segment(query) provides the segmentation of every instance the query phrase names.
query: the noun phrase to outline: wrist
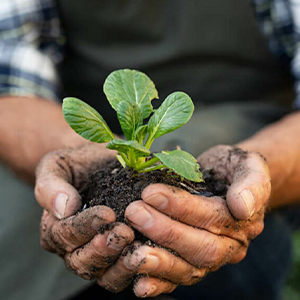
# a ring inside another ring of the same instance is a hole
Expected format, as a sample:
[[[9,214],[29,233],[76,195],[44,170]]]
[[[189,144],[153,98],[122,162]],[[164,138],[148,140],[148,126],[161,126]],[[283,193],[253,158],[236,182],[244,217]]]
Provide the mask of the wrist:
[[[35,169],[41,157],[51,151],[61,148],[78,146],[87,142],[82,138],[74,133],[65,121],[63,117],[60,104],[43,99],[31,97],[17,97],[9,96],[0,98],[0,160],[4,163],[17,174],[28,181],[33,182],[34,178]]]
[[[300,113],[294,113],[277,122],[270,125],[260,131],[252,137],[238,144],[237,146],[243,149],[260,153],[266,158],[269,167],[271,178],[272,190],[269,207],[275,208],[292,204],[299,203],[300,197],[300,170],[299,172],[300,164],[299,153],[300,143],[298,138],[300,130]]]

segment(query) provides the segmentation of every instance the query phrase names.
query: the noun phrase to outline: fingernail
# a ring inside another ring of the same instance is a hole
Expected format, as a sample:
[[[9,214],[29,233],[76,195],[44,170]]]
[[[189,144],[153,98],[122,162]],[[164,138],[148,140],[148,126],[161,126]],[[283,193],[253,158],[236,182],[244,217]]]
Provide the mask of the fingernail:
[[[158,267],[160,262],[158,257],[154,255],[150,254],[149,253],[146,257],[146,262],[145,262],[151,271],[152,270],[156,270]]]
[[[107,241],[106,243],[108,247],[117,250],[122,250],[126,244],[126,242],[125,238],[121,237],[115,233],[114,232],[110,232],[107,237]]]
[[[143,298],[148,297],[155,293],[157,289],[157,286],[153,285],[151,285],[145,295],[143,295]]]
[[[244,189],[240,194],[240,195],[246,206],[249,214],[249,218],[254,214],[255,208],[255,200],[253,195],[251,191],[247,189]]]
[[[168,204],[168,200],[163,194],[159,193],[155,194],[154,194],[144,199],[144,201],[152,206],[153,206],[158,209],[164,209],[166,208]]]
[[[139,270],[137,269],[142,268],[143,272],[148,272],[156,270],[158,267],[160,262],[158,257],[154,255],[150,254],[147,254],[146,257],[137,252],[136,251],[135,255],[132,255],[125,257],[123,261],[125,265],[128,269],[135,270]]]
[[[133,209],[126,214],[126,218],[129,219],[130,222],[141,228],[145,229],[150,228],[153,222],[153,218],[149,211],[146,210],[143,206],[139,206],[138,208]]]
[[[94,217],[93,221],[92,219],[91,227],[96,230],[98,231],[101,227],[103,224],[103,220],[102,220],[98,217]]]
[[[63,193],[59,193],[56,198],[55,201],[55,211],[56,215],[59,219],[63,218],[65,213],[67,201],[69,196]]]

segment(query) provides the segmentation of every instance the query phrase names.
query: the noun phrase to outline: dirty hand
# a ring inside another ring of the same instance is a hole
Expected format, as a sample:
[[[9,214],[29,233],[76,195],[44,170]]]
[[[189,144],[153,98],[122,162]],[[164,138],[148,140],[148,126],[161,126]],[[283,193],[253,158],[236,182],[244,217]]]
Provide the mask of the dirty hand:
[[[134,291],[138,297],[150,297],[171,292],[179,285],[191,285],[201,280],[208,272],[216,270],[226,263],[237,263],[245,257],[250,241],[262,232],[264,224],[264,214],[267,201],[270,195],[270,180],[268,168],[263,157],[256,153],[251,153],[229,146],[217,146],[204,153],[199,157],[199,161],[203,168],[214,170],[217,179],[227,179],[230,184],[225,200],[218,196],[208,197],[192,195],[185,191],[161,184],[154,184],[147,187],[142,194],[143,201],[134,202],[129,205],[125,213],[127,218],[131,225],[156,243],[164,247],[175,251],[178,255],[173,254],[165,249],[136,244],[135,251],[125,251],[115,264],[105,272],[98,282],[102,286],[114,291],[119,291],[123,289],[136,277]]]
[[[63,257],[68,268],[72,270],[78,275],[86,279],[98,278],[104,271],[119,255],[125,246],[132,242],[134,238],[134,233],[129,227],[122,223],[118,223],[110,230],[106,230],[103,234],[98,233],[101,226],[114,222],[116,218],[115,214],[110,208],[103,206],[97,206],[87,209],[80,213],[75,214],[81,206],[81,199],[77,189],[79,189],[92,171],[96,170],[105,165],[106,161],[115,157],[114,152],[106,149],[103,145],[90,143],[82,147],[74,149],[59,150],[48,154],[41,161],[37,169],[35,193],[37,201],[44,209],[41,224],[41,244],[47,250],[54,252]]]

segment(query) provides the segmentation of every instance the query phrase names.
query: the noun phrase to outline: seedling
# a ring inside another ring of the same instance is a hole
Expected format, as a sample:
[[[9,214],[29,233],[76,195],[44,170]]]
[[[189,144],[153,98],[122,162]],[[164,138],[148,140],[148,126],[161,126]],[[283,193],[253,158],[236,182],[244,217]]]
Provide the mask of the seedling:
[[[203,181],[199,166],[195,158],[190,154],[182,150],[164,151],[160,153],[153,153],[153,157],[149,158],[151,154],[150,147],[155,139],[179,128],[186,123],[191,118],[194,108],[191,98],[185,92],[175,92],[169,95],[157,110],[154,110],[151,103],[153,99],[158,99],[158,93],[154,84],[148,76],[141,72],[134,70],[125,69],[115,71],[110,74],[105,81],[104,86],[104,92],[111,106],[115,110],[123,132],[126,139],[122,139],[116,138],[101,115],[93,108],[84,102],[76,98],[69,97],[64,99],[63,104],[63,112],[65,119],[72,129],[84,138],[93,142],[101,143],[108,142],[106,148],[117,150],[117,158],[123,167],[127,167],[133,169],[138,172],[147,172],[163,168],[167,168],[173,171],[180,176],[188,180],[199,182]]]

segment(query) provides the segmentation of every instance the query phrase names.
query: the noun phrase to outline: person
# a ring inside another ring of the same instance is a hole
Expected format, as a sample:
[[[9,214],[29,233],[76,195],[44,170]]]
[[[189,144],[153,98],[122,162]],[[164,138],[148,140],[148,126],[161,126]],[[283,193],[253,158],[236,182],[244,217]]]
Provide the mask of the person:
[[[290,264],[290,227],[277,209],[297,204],[299,200],[299,111],[291,112],[292,82],[288,74],[288,64],[294,56],[292,72],[298,80],[297,33],[297,5],[283,1],[255,1],[257,15],[270,39],[270,46],[286,64],[279,62],[270,54],[247,2],[231,0],[230,5],[221,1],[95,1],[58,1],[58,8],[52,0],[4,1],[0,16],[1,42],[0,158],[5,166],[1,170],[1,196],[3,208],[0,213],[2,246],[1,261],[1,295],[7,299],[80,299],[91,293],[90,298],[135,299],[130,287],[133,283],[135,296],[164,298],[160,293],[171,293],[167,299],[229,298],[238,299],[279,299]],[[190,123],[153,146],[157,148],[170,148],[178,144],[199,157],[200,164],[215,171],[219,178],[227,178],[231,183],[224,203],[217,197],[209,198],[191,195],[181,190],[172,191],[165,185],[149,185],[142,193],[142,200],[131,204],[125,212],[131,227],[121,222],[103,234],[98,233],[99,227],[114,222],[115,214],[108,207],[95,207],[76,214],[82,203],[78,191],[90,173],[104,166],[113,155],[105,146],[88,142],[75,134],[63,120],[60,104],[52,100],[59,98],[59,77],[64,95],[80,97],[103,113],[115,132],[119,133],[112,111],[103,99],[99,87],[111,70],[127,67],[141,69],[154,80],[162,97],[175,88],[190,93],[196,104],[196,111]],[[7,167],[23,180],[33,183],[36,177],[35,196],[44,210],[41,225],[41,242],[43,247],[63,257],[66,266],[80,276],[69,274],[57,256],[42,252],[36,244],[40,210],[33,200],[32,189],[9,174]],[[134,241],[133,226],[158,244],[178,252],[177,256],[161,248],[142,245],[132,252],[126,250]],[[96,279],[100,286],[121,294],[113,295],[98,287],[80,294],[81,290],[91,283],[79,279]],[[66,39],[64,59],[60,61],[62,39],[59,32],[58,19],[62,21]],[[296,96],[295,107],[299,108],[299,101]]]

